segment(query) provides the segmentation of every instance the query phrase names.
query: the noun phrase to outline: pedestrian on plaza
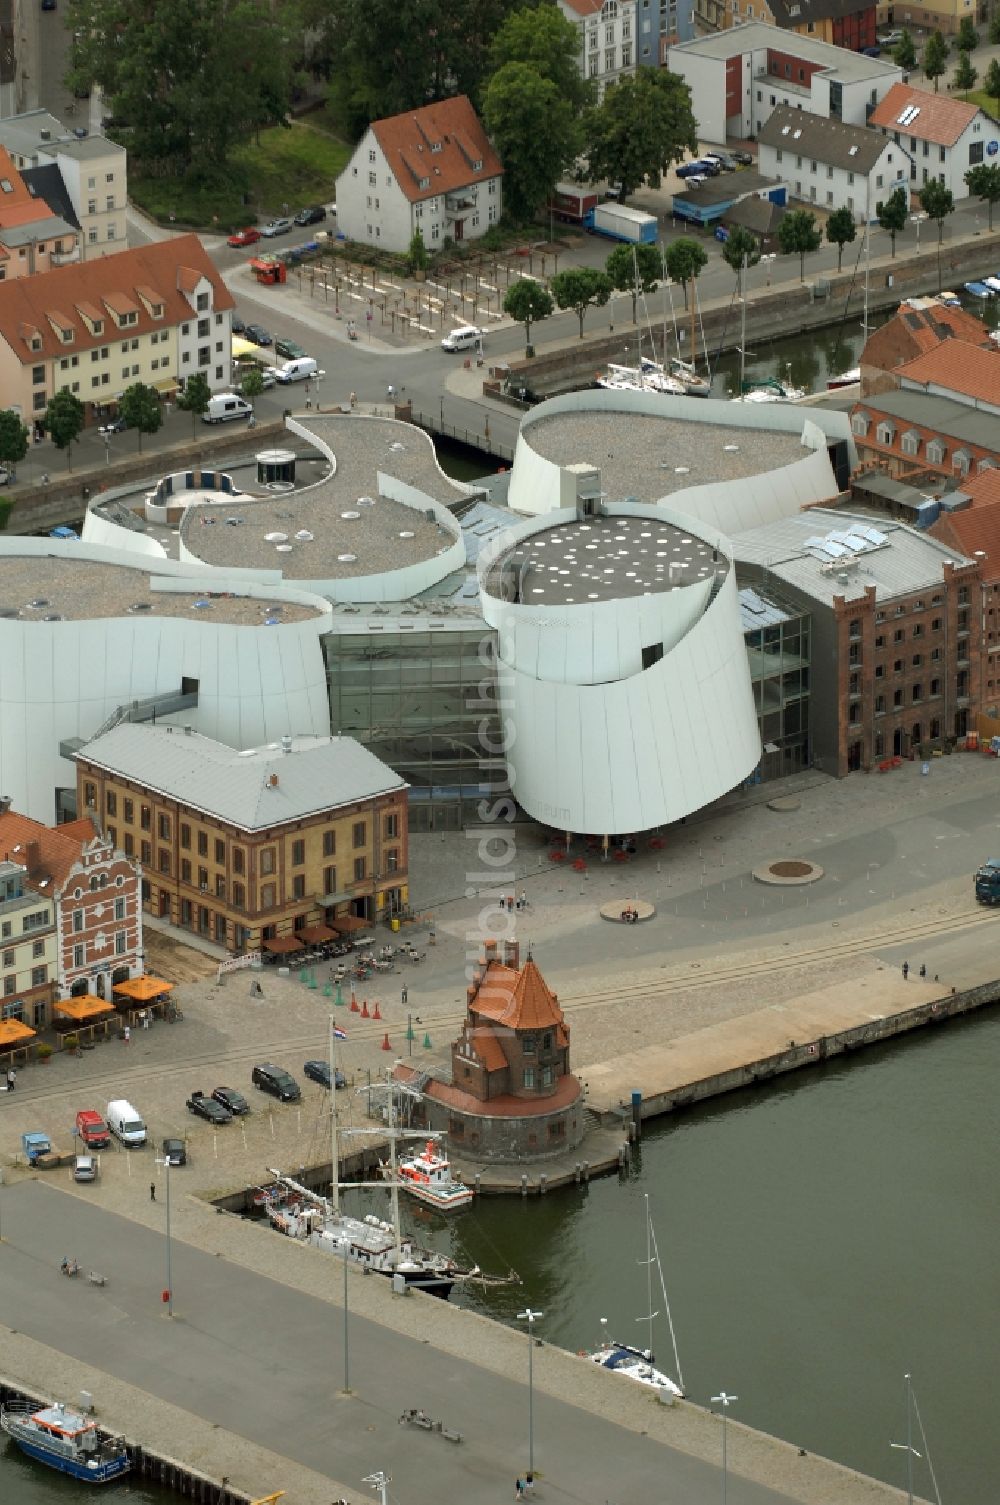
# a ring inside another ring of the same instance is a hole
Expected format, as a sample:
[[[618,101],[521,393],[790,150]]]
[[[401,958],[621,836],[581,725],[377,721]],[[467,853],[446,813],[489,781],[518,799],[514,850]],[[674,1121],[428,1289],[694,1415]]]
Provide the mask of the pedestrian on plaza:
[[[529,1494],[533,1493],[534,1487],[534,1478],[533,1473],[529,1471],[526,1476],[525,1483],[525,1491]]]
[[[904,982],[908,978],[909,966],[906,960],[902,965],[902,974]]]
[[[919,969],[919,975],[921,978],[925,978],[927,973],[926,965],[922,963]]]
[[[515,1500],[523,1500],[524,1496],[524,1485],[519,1476],[515,1482]]]
[[[350,394],[350,406],[353,412],[356,407],[357,403],[357,395],[353,390]]]
[[[156,1187],[155,1182],[150,1182],[150,1201],[155,1203],[156,1199]]]
[[[14,1069],[11,1065],[6,1074],[7,1092],[11,1092],[15,1089],[16,1079],[16,1074]]]
[[[526,893],[522,888],[521,895],[521,908],[524,909],[528,908],[528,903]]]
[[[408,989],[406,984],[404,983],[401,990],[401,1000],[403,1007],[406,1007],[408,1003]]]
[[[150,1015],[148,1010],[143,1010],[140,1017],[141,1017],[142,1028],[147,1030],[150,1026]]]
[[[131,1040],[131,1033],[130,1028],[127,1024],[123,1030],[123,1040],[126,1045],[129,1045]]]
[[[514,896],[510,894],[507,898],[507,906],[508,912],[512,912],[514,905]]]

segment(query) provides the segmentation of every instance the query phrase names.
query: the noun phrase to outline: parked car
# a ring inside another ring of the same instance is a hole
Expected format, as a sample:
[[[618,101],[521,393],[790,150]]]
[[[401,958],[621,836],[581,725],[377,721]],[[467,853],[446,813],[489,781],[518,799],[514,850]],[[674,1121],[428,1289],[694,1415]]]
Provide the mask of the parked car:
[[[742,149],[734,149],[730,154],[737,164],[741,167],[749,167],[753,166],[755,160],[752,154]]]
[[[879,58],[881,55],[881,48],[877,45],[862,47],[860,50],[861,55],[870,58]]]
[[[113,435],[127,430],[128,424],[124,416],[119,414],[106,424],[100,426],[98,431],[102,435]]]
[[[301,209],[294,217],[294,223],[299,226],[305,226],[322,222],[326,217],[326,209],[321,205],[314,205]]]
[[[288,233],[293,227],[293,219],[286,217],[277,217],[264,226],[261,233],[264,238],[273,238]]]
[[[105,1121],[97,1111],[87,1109],[78,1111],[76,1118],[76,1132],[87,1149],[100,1149],[109,1148],[111,1141],[110,1131]]]
[[[704,173],[691,174],[686,178],[686,182],[689,187],[696,187],[708,182],[708,174]]]
[[[275,355],[287,359],[294,359],[304,357],[307,353],[296,341],[283,337],[275,339],[274,345]]]
[[[328,1061],[320,1059],[313,1059],[305,1061],[303,1069],[305,1075],[311,1080],[328,1089],[330,1085],[330,1069]],[[346,1077],[338,1067],[336,1073],[336,1085],[337,1089],[345,1088],[347,1084]]]
[[[77,1182],[91,1182],[97,1179],[98,1164],[95,1156],[88,1154],[79,1154],[74,1157],[72,1172],[73,1180]]]
[[[270,347],[273,343],[273,336],[263,327],[252,322],[244,327],[245,338],[261,347]]]
[[[258,1089],[276,1097],[281,1101],[298,1101],[301,1096],[301,1091],[296,1081],[285,1069],[270,1063],[254,1065],[251,1075],[252,1082]]]
[[[739,165],[735,157],[726,152],[723,151],[706,154],[706,160],[718,162],[723,171],[731,171],[736,169]]]
[[[223,1086],[219,1086],[214,1089],[211,1095],[214,1100],[229,1110],[231,1114],[238,1116],[245,1114],[249,1111],[249,1106],[245,1097],[238,1090]]]
[[[227,1124],[232,1121],[232,1114],[227,1108],[212,1097],[206,1095],[200,1091],[194,1091],[187,1101],[188,1111],[216,1125]]]
[[[237,335],[241,335],[245,333],[246,326],[241,316],[233,312],[231,319],[231,332]]]
[[[231,247],[235,248],[253,245],[261,239],[261,231],[254,227],[246,227],[230,235],[227,239],[227,244]]]
[[[234,384],[242,390],[242,381],[249,371],[259,371],[262,377],[264,390],[272,388],[276,385],[276,377],[274,373],[274,368],[261,366],[255,361],[251,360],[235,369],[234,376]]]
[[[878,38],[879,45],[884,49],[894,49],[903,39],[903,31],[900,29],[895,29],[890,31]]]
[[[168,1138],[162,1140],[162,1157],[168,1162],[171,1167],[181,1166],[187,1164],[187,1157],[185,1141],[179,1138]]]
[[[705,171],[705,162],[701,159],[696,159],[690,162],[683,163],[677,167],[676,172],[678,177],[685,179],[697,175],[704,175]]]

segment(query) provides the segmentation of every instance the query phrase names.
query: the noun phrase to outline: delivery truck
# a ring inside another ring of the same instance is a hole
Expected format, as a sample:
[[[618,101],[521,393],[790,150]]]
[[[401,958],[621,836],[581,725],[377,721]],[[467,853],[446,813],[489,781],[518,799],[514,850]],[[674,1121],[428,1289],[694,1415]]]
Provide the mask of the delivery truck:
[[[584,220],[585,227],[598,234],[620,241],[637,244],[642,243],[655,243],[658,238],[658,224],[655,216],[620,204],[606,203],[597,206],[587,214]]]

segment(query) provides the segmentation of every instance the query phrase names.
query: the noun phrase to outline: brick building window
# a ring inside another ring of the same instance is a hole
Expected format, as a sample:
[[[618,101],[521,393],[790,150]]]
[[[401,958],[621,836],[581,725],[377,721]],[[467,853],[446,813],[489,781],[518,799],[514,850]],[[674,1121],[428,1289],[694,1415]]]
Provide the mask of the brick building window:
[[[233,872],[242,875],[245,871],[245,851],[240,847],[233,847],[231,851],[231,859]]]
[[[191,863],[189,859],[181,859],[180,872],[181,881],[185,883],[190,883],[191,879]]]
[[[535,1071],[533,1067],[524,1067],[522,1075],[523,1086],[532,1090],[535,1086]]]
[[[143,866],[150,866],[152,857],[151,846],[149,842],[143,841],[140,846],[140,861]]]
[[[215,859],[216,863],[221,865],[225,863],[226,857],[226,849],[224,840],[220,839],[216,839],[214,848],[215,852]]]
[[[123,798],[123,818],[126,823],[131,824],[134,820],[134,803],[132,799]]]
[[[324,831],[323,836],[323,857],[334,856],[336,853],[336,833],[333,829]]]
[[[299,874],[294,876],[292,886],[292,897],[297,900],[305,898],[305,879],[304,875]]]
[[[275,869],[275,854],[273,848],[268,847],[261,849],[260,856],[260,871],[262,875],[269,875],[274,873]]]
[[[158,817],[158,835],[160,840],[169,842],[171,838],[171,828],[169,816],[161,813]]]
[[[191,831],[190,826],[186,823],[182,823],[180,827],[180,844],[183,849],[190,850],[191,842]]]
[[[331,895],[336,892],[336,866],[328,866],[323,870],[324,894]]]
[[[362,821],[354,824],[353,829],[353,847],[357,849],[365,846],[367,837],[367,827],[366,822]]]
[[[171,857],[169,851],[163,850],[158,851],[158,869],[160,873],[169,876],[171,872]]]
[[[235,909],[242,910],[245,908],[245,886],[239,881],[233,883],[232,894],[232,904]]]
[[[354,870],[354,881],[356,882],[364,880],[366,873],[366,858],[364,856],[354,859],[353,872]]]
[[[274,908],[275,902],[275,884],[268,884],[262,885],[261,892],[261,905],[263,909],[270,909]]]
[[[200,857],[208,857],[208,838],[207,833],[203,831],[199,831],[197,835],[197,852]]]
[[[399,837],[400,829],[398,811],[384,816],[384,835],[385,839],[395,839]]]
[[[140,811],[140,825],[142,830],[149,832],[152,828],[152,816],[151,807],[147,805],[142,805]]]
[[[305,860],[305,843],[303,839],[296,839],[292,844],[292,854],[291,858],[293,866],[300,866],[304,864]]]
[[[108,815],[115,816],[117,813],[117,795],[113,792],[109,790],[106,794],[106,810]]]

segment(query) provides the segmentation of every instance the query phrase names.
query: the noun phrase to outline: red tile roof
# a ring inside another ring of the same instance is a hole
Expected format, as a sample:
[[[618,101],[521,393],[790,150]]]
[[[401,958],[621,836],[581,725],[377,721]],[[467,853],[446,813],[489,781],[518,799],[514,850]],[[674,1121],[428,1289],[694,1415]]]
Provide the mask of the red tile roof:
[[[0,237],[3,230],[20,226],[24,224],[56,218],[54,213],[45,201],[32,195],[6,149],[0,146],[0,181],[8,186],[0,190]]]
[[[898,377],[920,384],[925,388],[932,385],[980,401],[1000,406],[1000,350],[991,344],[985,347],[956,339],[947,339],[896,369]]]
[[[190,234],[55,269],[34,276],[0,282],[0,336],[23,364],[35,364],[47,357],[61,357],[109,344],[122,337],[123,332],[109,314],[110,307],[123,307],[137,312],[136,321],[126,327],[131,337],[198,317],[181,289],[192,291],[201,277],[213,284],[215,312],[234,308],[235,301],[196,235]],[[156,289],[164,307],[163,318],[154,319],[136,293],[138,288]],[[55,317],[68,317],[75,338],[69,344],[59,339],[51,321]],[[89,310],[104,320],[101,332],[93,335],[81,314]],[[41,349],[32,351],[29,344],[32,332],[41,337]]]
[[[475,997],[469,1004],[470,1015],[477,1014],[513,1030],[532,1030],[563,1026],[564,1018],[555,994],[549,989],[531,955],[519,971],[494,961],[490,962]]]
[[[371,128],[405,196],[411,203],[455,191],[502,174],[503,168],[467,96],[462,95],[389,118],[373,122]]]
[[[980,553],[987,557],[981,560],[983,580],[989,582],[1000,579],[1000,504],[996,502],[991,505],[976,506],[962,512],[941,515],[928,531],[940,542],[972,558]],[[980,474],[1000,477],[1000,471],[988,471]],[[971,491],[971,485],[963,482],[961,488],[963,492]]]
[[[977,106],[940,94],[925,92],[897,82],[888,92],[873,112],[868,123],[872,127],[886,129],[890,135],[898,131],[901,137],[909,137],[946,146],[953,146],[980,112]],[[919,107],[919,113],[903,126],[898,119],[908,106]]]
[[[523,1119],[548,1116],[555,1112],[570,1106],[580,1098],[583,1089],[577,1078],[570,1074],[557,1079],[552,1092],[543,1097],[531,1098],[503,1095],[482,1100],[454,1085],[432,1078],[421,1087],[421,1091],[432,1100],[447,1107],[479,1117],[507,1117]],[[404,1080],[416,1074],[402,1066],[396,1066],[394,1074],[397,1080]]]
[[[598,14],[602,11],[605,0],[565,0],[566,5],[582,18]]]
[[[66,828],[61,827],[51,828],[11,810],[0,816],[0,857],[27,867],[29,885],[50,897],[54,888],[62,886],[72,866],[80,857],[83,840],[92,839],[93,829],[88,822],[74,822],[69,835],[65,834]],[[84,824],[90,828],[90,836],[85,838],[73,833],[74,828]],[[37,859],[29,865],[28,850],[30,844],[38,844]],[[42,889],[42,880],[48,880]]]
[[[979,318],[956,305],[935,304],[931,307],[914,308],[904,304],[895,317],[905,319],[906,327],[914,342],[922,351],[930,350],[939,343],[942,337],[954,337],[975,345],[990,343],[989,329]]]
[[[960,485],[961,493],[970,497],[973,509],[983,509],[995,506],[1000,510],[1000,468],[990,467],[973,476],[963,479]]]

